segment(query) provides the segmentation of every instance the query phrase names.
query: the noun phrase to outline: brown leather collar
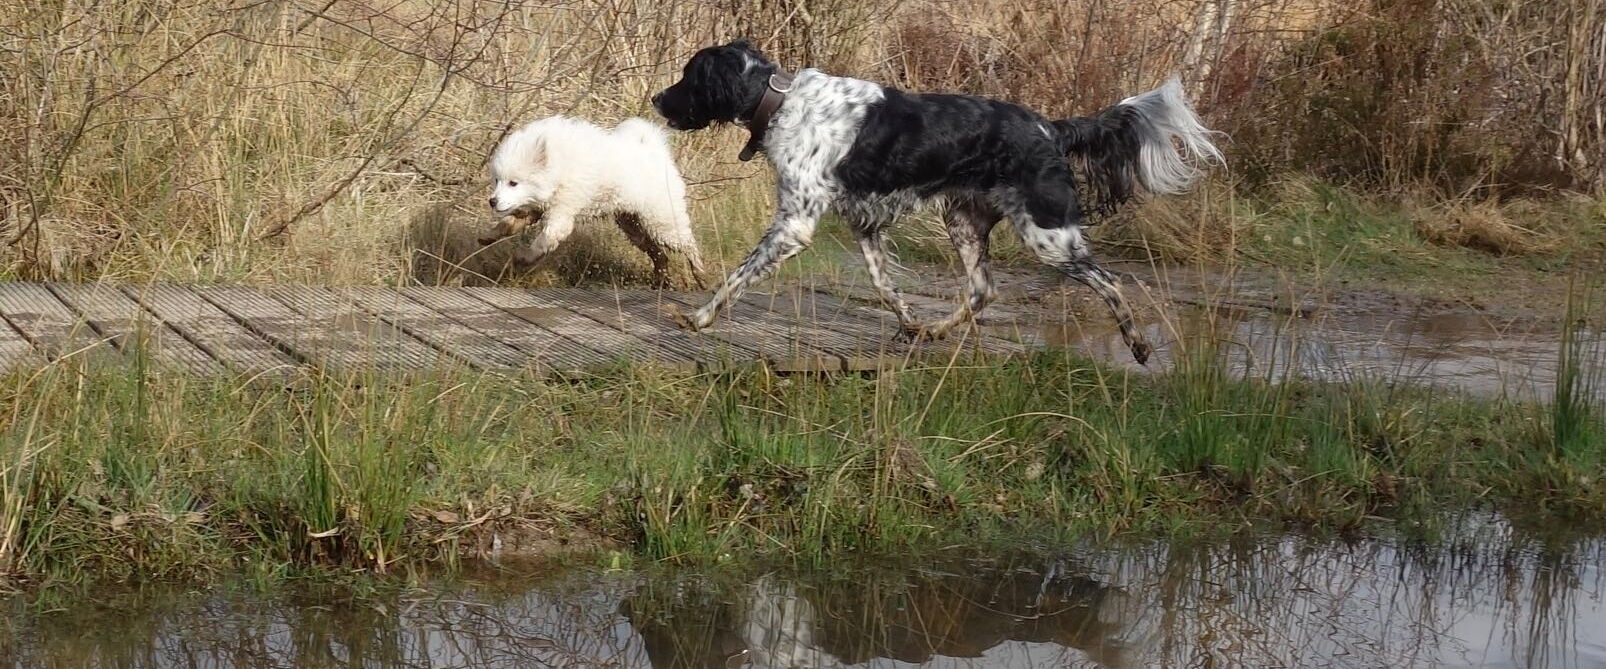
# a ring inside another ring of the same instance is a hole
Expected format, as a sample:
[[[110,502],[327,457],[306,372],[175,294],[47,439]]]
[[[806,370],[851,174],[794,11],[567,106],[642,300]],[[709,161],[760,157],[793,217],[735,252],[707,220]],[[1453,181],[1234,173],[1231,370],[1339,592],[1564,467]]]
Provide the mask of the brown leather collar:
[[[783,71],[779,71],[769,76],[766,89],[752,117],[746,124],[751,136],[737,157],[743,162],[751,160],[758,151],[762,150],[762,143],[772,116],[780,107],[791,88],[794,76]]]

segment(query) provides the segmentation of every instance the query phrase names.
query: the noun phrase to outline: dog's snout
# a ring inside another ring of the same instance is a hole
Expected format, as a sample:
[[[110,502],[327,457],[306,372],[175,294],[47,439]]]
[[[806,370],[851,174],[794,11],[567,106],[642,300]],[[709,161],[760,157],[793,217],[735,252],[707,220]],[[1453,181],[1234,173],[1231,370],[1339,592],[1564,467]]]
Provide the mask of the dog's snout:
[[[660,92],[653,95],[651,99],[651,102],[654,108],[660,108],[663,95],[664,93]]]

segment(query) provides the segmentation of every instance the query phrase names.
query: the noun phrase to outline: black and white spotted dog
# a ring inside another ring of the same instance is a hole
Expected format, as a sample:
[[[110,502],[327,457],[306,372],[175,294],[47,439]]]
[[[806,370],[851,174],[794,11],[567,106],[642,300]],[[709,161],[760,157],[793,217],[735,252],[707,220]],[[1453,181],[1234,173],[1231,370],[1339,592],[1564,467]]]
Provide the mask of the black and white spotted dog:
[[[983,309],[995,294],[989,272],[988,239],[994,225],[1007,216],[1036,257],[1096,291],[1114,313],[1124,340],[1137,362],[1145,363],[1152,349],[1137,328],[1115,278],[1096,263],[1082,231],[1086,211],[1111,208],[1129,199],[1139,185],[1153,193],[1181,193],[1201,174],[1189,159],[1222,160],[1206,129],[1189,107],[1176,80],[1102,110],[1094,116],[1051,121],[1018,105],[974,96],[909,93],[870,82],[804,69],[787,86],[779,68],[744,39],[698,51],[684,67],[682,79],[652,98],[654,105],[674,129],[696,130],[717,122],[750,123],[766,95],[784,94],[765,128],[753,129],[778,176],[778,209],[763,239],[701,309],[677,319],[693,330],[709,326],[721,308],[809,244],[821,215],[833,208],[851,225],[879,293],[897,315],[905,336],[939,338]],[[948,233],[967,270],[968,292],[958,310],[936,323],[917,323],[887,275],[881,235],[901,212],[926,203],[944,206]],[[1087,192],[1079,196],[1071,161],[1081,165]],[[1083,208],[1089,194],[1097,207]]]

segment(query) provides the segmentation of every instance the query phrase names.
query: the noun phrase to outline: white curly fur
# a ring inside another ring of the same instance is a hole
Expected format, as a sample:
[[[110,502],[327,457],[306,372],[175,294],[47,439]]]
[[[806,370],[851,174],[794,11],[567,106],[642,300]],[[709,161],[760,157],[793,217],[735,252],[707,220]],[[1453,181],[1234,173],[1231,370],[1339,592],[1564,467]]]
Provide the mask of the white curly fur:
[[[480,240],[487,244],[520,232],[528,222],[542,222],[541,228],[516,255],[517,262],[529,266],[556,248],[571,234],[578,219],[611,214],[632,243],[651,258],[657,280],[667,283],[669,272],[666,250],[684,255],[698,285],[704,284],[704,270],[687,209],[685,184],[676,166],[664,131],[652,122],[635,117],[608,131],[580,119],[555,116],[533,122],[509,134],[497,148],[489,165],[494,191],[488,203],[501,221],[492,233]]]

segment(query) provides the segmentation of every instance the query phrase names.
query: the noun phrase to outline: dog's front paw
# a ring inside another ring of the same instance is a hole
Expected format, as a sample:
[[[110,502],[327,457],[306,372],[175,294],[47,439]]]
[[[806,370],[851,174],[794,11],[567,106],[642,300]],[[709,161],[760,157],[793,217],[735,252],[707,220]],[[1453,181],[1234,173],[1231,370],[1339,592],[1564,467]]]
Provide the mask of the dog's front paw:
[[[1153,352],[1153,347],[1145,341],[1138,340],[1130,344],[1130,350],[1134,359],[1138,364],[1146,366]]]
[[[915,323],[899,327],[899,332],[895,337],[896,341],[908,344],[930,342],[945,339],[949,330],[940,324],[923,324]]]
[[[921,342],[928,341],[932,338],[928,330],[925,326],[918,324],[908,324],[900,327],[894,338],[895,342],[906,344],[913,344]]]
[[[668,305],[663,310],[666,316],[680,328],[689,331],[695,332],[701,329],[691,316],[686,315],[677,305]]]
[[[512,261],[514,267],[522,271],[528,271],[536,267],[543,255],[535,252],[527,247],[522,247],[513,254]]]

